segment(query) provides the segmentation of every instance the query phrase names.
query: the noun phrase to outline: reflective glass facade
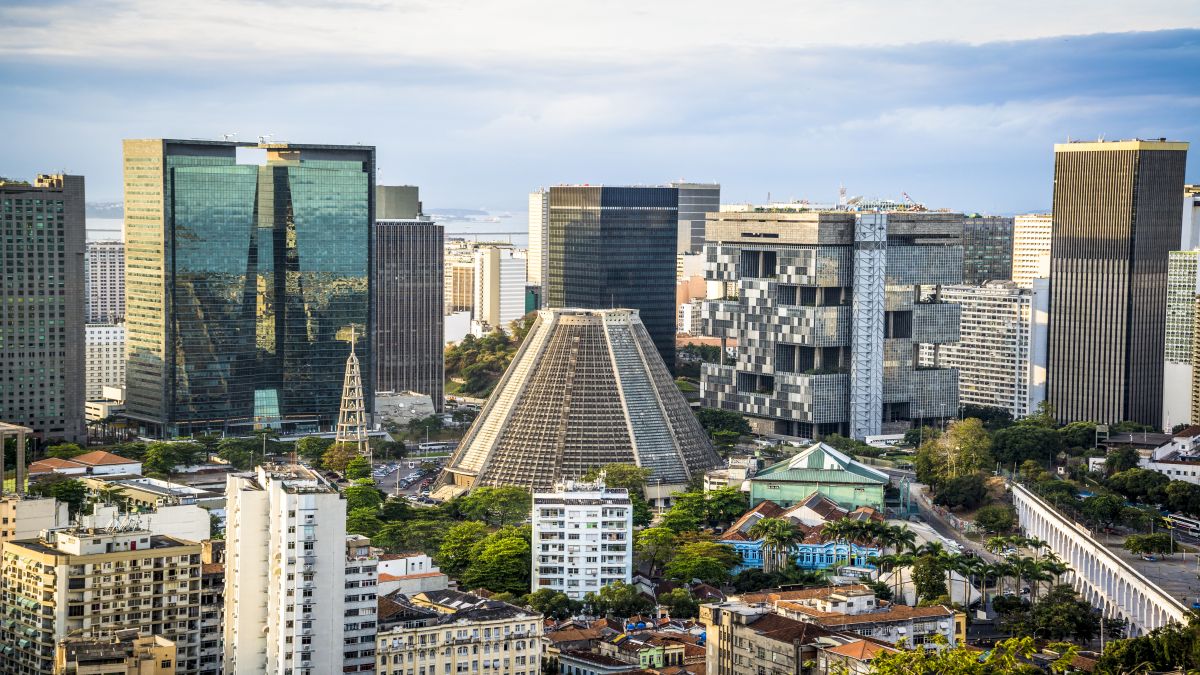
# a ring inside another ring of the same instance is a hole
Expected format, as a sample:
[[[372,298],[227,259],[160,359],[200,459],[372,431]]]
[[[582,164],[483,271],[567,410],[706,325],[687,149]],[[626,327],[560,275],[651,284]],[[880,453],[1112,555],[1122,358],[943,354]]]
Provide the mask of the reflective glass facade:
[[[129,293],[163,309],[161,322],[149,316],[130,324],[128,390],[128,412],[146,424],[147,433],[169,436],[210,431],[243,432],[260,425],[283,426],[289,430],[327,428],[336,422],[351,327],[359,334],[361,358],[368,359],[372,322],[369,281],[374,171],[373,147],[267,145],[265,164],[238,164],[235,143],[132,141],[126,143],[126,195],[154,164],[145,155],[161,152],[161,222],[127,228],[127,240],[138,236],[161,241],[162,257],[147,256],[138,260],[139,266],[162,275],[140,274],[131,251],[127,265]],[[140,167],[139,176],[131,176],[131,164]]]
[[[551,308],[630,308],[639,310],[641,319],[666,364],[673,369],[675,361],[675,278],[678,217],[678,189],[670,187],[554,186],[549,190],[548,267],[545,283],[545,306]]]

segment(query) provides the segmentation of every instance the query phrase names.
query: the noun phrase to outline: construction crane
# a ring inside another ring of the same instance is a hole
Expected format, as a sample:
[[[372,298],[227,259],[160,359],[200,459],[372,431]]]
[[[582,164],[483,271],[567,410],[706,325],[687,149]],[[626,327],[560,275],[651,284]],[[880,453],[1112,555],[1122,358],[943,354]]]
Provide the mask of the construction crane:
[[[911,210],[918,211],[922,211],[926,210],[923,205],[917,202],[906,192],[902,191],[902,195],[906,201],[909,205]]]

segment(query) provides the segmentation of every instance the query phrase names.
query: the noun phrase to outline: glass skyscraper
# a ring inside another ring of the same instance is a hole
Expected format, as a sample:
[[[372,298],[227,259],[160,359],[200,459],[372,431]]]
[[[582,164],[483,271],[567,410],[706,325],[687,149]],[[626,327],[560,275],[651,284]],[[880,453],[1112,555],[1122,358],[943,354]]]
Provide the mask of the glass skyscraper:
[[[547,230],[548,268],[544,281],[545,306],[549,308],[582,308],[591,309],[630,308],[639,310],[641,319],[668,368],[674,369],[676,320],[675,287],[679,192],[675,187],[553,186],[549,191],[549,224]]]
[[[127,383],[127,413],[147,434],[164,437],[206,432],[244,433],[262,425],[294,432],[327,429],[336,423],[351,330],[358,334],[360,359],[369,359],[373,324],[370,278],[375,166],[374,147],[156,140],[125,140]],[[367,392],[373,392],[366,362]]]

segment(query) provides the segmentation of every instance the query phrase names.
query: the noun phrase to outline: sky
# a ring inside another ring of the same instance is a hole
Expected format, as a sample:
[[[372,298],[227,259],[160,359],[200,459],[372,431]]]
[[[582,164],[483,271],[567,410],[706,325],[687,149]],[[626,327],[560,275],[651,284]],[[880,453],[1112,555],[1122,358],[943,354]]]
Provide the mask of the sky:
[[[269,134],[273,141],[375,144],[381,184],[417,184],[426,206],[523,210],[531,188],[562,183],[656,184],[678,179],[721,182],[725,203],[796,199],[834,202],[840,184],[853,196],[900,198],[902,191],[931,206],[991,214],[1048,209],[1052,190],[1053,144],[1071,139],[1158,137],[1200,143],[1200,3],[1193,0],[994,0],[817,1],[807,0],[588,0],[210,0],[184,3],[156,0],[0,0],[0,175],[22,178],[63,169],[86,176],[89,202],[121,200],[121,139],[166,137],[252,140]],[[1200,147],[1194,147],[1186,178],[1200,183]]]

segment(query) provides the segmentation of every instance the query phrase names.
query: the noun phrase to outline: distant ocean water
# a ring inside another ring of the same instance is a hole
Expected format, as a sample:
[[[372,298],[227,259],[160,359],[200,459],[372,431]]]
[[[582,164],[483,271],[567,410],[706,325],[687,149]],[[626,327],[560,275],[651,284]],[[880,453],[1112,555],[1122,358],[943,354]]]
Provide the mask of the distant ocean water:
[[[447,238],[456,237],[476,238],[483,241],[505,241],[521,247],[528,246],[528,227],[527,212],[503,212],[468,220],[460,219],[443,219],[437,220],[444,225]],[[123,240],[123,223],[122,219],[106,218],[87,218],[87,241],[116,240]]]

